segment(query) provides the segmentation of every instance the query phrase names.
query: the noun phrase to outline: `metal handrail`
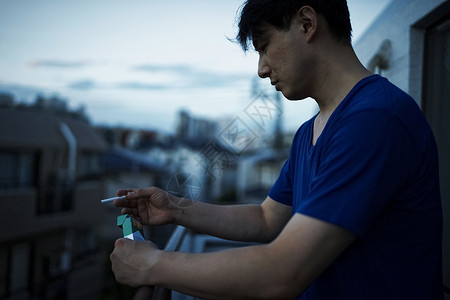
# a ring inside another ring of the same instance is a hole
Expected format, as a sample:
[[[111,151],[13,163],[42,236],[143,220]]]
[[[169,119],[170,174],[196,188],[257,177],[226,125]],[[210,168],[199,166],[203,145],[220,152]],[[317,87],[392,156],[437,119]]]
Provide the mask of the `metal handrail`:
[[[136,300],[145,299],[160,300],[164,300],[171,299],[171,290],[165,288],[160,286],[146,286],[140,288],[136,294],[133,299]],[[177,226],[166,244],[164,248],[165,251],[178,251],[182,245],[183,241],[189,230],[185,227],[181,226]]]
[[[181,226],[177,226],[167,243],[164,249],[166,251],[177,251],[179,250],[188,231],[187,227]],[[165,288],[160,286],[155,286],[153,289],[152,300],[160,300],[171,299],[171,290]]]
[[[165,246],[164,249],[166,251],[178,251],[180,248],[186,234],[187,234],[188,230],[186,227],[178,225],[175,229]]]

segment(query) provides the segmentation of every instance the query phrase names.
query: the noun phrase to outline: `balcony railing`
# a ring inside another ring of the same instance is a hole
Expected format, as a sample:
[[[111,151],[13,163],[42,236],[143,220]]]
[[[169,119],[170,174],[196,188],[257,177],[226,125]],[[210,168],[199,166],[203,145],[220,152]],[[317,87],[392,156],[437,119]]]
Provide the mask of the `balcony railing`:
[[[215,251],[258,244],[256,243],[241,242],[226,240],[198,233],[182,226],[177,226],[163,249],[166,251],[191,251],[195,253],[199,253]],[[152,287],[146,287],[140,288],[133,299],[134,300],[146,300],[150,299],[154,300],[177,299],[196,299],[196,298],[181,294],[177,292],[173,292],[163,287],[157,286]]]
[[[149,287],[141,287],[136,294],[133,300],[146,300],[150,299],[155,300],[162,300],[171,299],[171,294],[172,294],[171,290],[164,288],[160,286],[151,286],[153,287],[147,286]],[[166,244],[164,248],[165,251],[179,251],[182,244],[186,236],[189,234],[190,230],[185,227],[181,226],[177,226]]]

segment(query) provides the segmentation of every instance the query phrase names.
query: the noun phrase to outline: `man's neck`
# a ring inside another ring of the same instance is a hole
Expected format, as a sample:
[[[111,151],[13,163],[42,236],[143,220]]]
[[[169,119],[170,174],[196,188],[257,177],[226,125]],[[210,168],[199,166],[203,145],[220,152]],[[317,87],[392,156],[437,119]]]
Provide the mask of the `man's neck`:
[[[362,79],[372,74],[360,63],[353,50],[350,46],[345,46],[328,48],[322,54],[324,58],[321,61],[320,70],[314,92],[314,98],[319,106],[320,112],[319,117],[326,122],[336,108],[356,84]]]

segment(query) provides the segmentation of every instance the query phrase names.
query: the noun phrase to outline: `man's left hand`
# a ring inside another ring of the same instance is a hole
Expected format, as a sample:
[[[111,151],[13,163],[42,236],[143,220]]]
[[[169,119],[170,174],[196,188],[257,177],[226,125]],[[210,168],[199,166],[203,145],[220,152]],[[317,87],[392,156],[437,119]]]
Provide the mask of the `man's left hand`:
[[[121,238],[116,240],[114,249],[110,256],[112,264],[112,270],[116,279],[119,283],[135,287],[147,285],[152,285],[151,282],[152,268],[158,259],[158,253],[161,251],[157,249],[156,245],[149,241],[135,241],[123,238]]]

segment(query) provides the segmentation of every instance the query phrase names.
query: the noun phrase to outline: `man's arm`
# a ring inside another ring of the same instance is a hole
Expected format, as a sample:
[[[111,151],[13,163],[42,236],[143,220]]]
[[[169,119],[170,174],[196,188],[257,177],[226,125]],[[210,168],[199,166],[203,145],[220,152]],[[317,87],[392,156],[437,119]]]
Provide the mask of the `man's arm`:
[[[174,217],[174,223],[188,227],[197,231],[218,237],[233,240],[241,241],[264,242],[270,242],[279,234],[291,217],[291,207],[275,201],[268,196],[262,204],[238,205],[233,205],[225,206],[196,202],[192,205],[182,209],[177,212]]]
[[[128,195],[125,199],[114,200],[114,206],[122,207],[122,214],[130,214],[137,218],[144,224],[157,225],[173,223],[185,226],[196,231],[232,240],[259,242],[270,242],[279,234],[288,221],[291,215],[291,207],[277,202],[267,197],[261,205],[233,205],[225,206],[193,201],[188,199],[176,197],[158,188],[153,187],[144,189],[132,190],[119,190],[117,196]]]
[[[296,214],[290,220],[279,236],[269,244],[232,249],[220,252],[195,254],[175,252],[165,252],[152,247],[150,243],[128,241],[124,239],[117,240],[115,249],[111,256],[114,272],[118,281],[132,286],[149,285],[159,285],[198,297],[214,299],[247,298],[264,298],[275,299],[293,298],[301,294],[312,281],[335,260],[342,251],[355,239],[355,235],[337,226],[300,214]]]

